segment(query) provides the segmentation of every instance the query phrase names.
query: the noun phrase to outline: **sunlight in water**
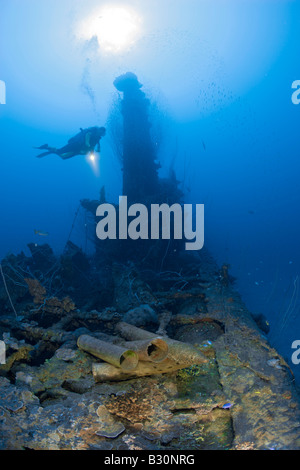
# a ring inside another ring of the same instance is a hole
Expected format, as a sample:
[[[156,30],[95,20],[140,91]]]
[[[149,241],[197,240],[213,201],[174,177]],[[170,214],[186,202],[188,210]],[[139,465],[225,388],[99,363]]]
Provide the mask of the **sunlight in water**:
[[[119,6],[106,6],[96,12],[82,23],[80,29],[80,36],[84,39],[89,40],[96,37],[101,48],[106,52],[117,53],[123,52],[135,43],[141,31],[141,19],[137,13],[129,7]]]

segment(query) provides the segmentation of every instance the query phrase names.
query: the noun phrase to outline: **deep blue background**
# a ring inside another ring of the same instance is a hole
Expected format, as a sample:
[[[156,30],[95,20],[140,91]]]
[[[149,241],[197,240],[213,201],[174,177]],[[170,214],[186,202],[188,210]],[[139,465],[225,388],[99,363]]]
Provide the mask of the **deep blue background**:
[[[64,162],[54,155],[38,161],[33,146],[47,143],[60,147],[83,126],[108,125],[111,107],[117,95],[112,83],[116,76],[129,70],[135,72],[144,86],[144,90],[161,110],[157,115],[165,134],[160,153],[163,175],[173,163],[179,180],[183,180],[187,202],[205,203],[205,244],[220,264],[229,263],[239,291],[251,311],[265,314],[271,325],[270,341],[290,362],[292,341],[300,338],[299,292],[300,258],[299,186],[300,164],[300,106],[291,104],[292,82],[300,78],[300,1],[257,1],[143,0],[126,2],[69,0],[0,0],[0,77],[7,85],[7,105],[0,105],[0,186],[1,208],[0,259],[10,252],[17,253],[32,241],[41,242],[32,232],[36,229],[49,232],[47,240],[58,254],[64,248],[80,198],[97,198],[100,187],[105,183],[108,200],[115,201],[121,193],[121,170],[108,138],[103,140],[99,175],[95,175],[85,158],[79,157]],[[130,5],[142,19],[140,38],[129,49],[116,54],[101,50],[100,33],[97,41],[78,35],[78,25],[104,5]],[[84,212],[80,210],[72,240],[85,246]],[[295,374],[300,377],[300,365],[294,367]]]

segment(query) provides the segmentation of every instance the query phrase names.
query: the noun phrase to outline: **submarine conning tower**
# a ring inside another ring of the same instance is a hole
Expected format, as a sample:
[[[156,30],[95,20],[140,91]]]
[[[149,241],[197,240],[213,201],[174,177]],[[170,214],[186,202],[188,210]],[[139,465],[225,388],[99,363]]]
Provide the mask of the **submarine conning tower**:
[[[155,162],[156,158],[156,153],[150,134],[151,124],[149,121],[149,107],[150,103],[141,89],[142,85],[134,73],[128,72],[115,79],[114,84],[115,88],[123,94],[122,106],[123,124],[123,195],[128,197],[128,203],[150,203],[156,196],[159,189],[158,174],[158,166]]]

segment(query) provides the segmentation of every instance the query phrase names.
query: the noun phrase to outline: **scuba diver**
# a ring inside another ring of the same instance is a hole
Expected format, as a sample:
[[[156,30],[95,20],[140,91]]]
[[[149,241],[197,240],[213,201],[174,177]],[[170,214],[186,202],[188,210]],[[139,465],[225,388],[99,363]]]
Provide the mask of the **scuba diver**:
[[[87,155],[93,152],[93,151],[100,152],[100,141],[102,137],[106,135],[106,129],[103,127],[91,127],[86,129],[80,129],[80,132],[69,140],[67,145],[59,149],[57,149],[46,144],[39,147],[34,147],[35,149],[46,150],[46,152],[39,154],[36,158],[41,158],[50,154],[55,154],[59,156],[65,160],[73,157],[77,155]]]

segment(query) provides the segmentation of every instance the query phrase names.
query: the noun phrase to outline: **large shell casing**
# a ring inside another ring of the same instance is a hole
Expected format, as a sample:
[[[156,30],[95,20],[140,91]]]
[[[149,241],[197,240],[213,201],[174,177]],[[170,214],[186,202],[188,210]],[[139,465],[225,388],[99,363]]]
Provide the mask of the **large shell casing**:
[[[209,360],[195,347],[189,344],[180,341],[174,340],[164,336],[158,337],[165,341],[168,346],[168,353],[167,358],[179,364],[194,364],[205,363]],[[116,329],[125,339],[133,341],[150,340],[156,337],[155,334],[124,322],[121,322],[116,325]]]
[[[95,382],[117,381],[126,380],[137,377],[142,377],[156,375],[160,374],[174,372],[187,366],[185,365],[178,364],[171,360],[167,359],[159,363],[148,362],[144,361],[140,361],[135,369],[127,372],[119,368],[117,368],[109,364],[101,363],[92,363],[92,371]]]
[[[77,339],[77,344],[79,348],[95,356],[112,365],[125,371],[130,371],[136,368],[139,360],[137,352],[133,350],[123,347],[102,341],[94,337],[87,335],[82,335]]]
[[[142,340],[130,341],[122,343],[121,344],[137,352],[140,361],[148,361],[156,363],[160,363],[167,357],[169,349],[166,341],[161,338],[157,337],[150,340]]]

